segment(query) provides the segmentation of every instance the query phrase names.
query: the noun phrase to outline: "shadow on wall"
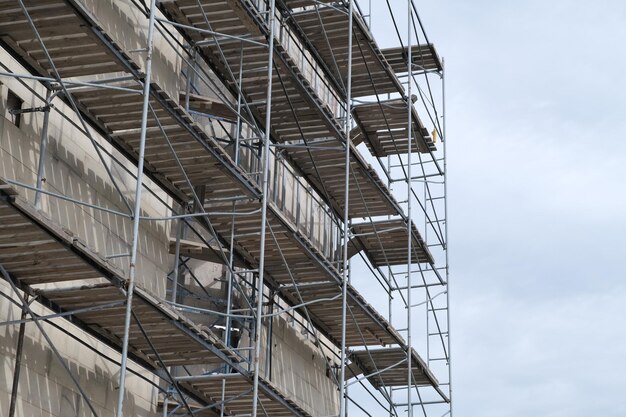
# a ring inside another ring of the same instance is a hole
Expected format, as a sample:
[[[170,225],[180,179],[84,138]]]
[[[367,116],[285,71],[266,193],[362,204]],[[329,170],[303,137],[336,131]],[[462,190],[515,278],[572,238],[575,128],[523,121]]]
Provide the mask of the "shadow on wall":
[[[328,372],[326,362],[319,349],[305,336],[282,317],[274,318],[272,349],[272,379],[281,389],[294,398],[307,410],[313,415],[336,415],[339,411],[337,407],[338,401],[338,391]]]
[[[129,0],[79,0],[94,18],[107,35],[111,36],[114,42],[131,57],[134,62],[145,72],[145,54],[129,52],[144,48],[147,44],[147,38],[148,18]],[[159,32],[155,29],[154,36],[154,48],[152,64],[152,81],[157,84],[173,99],[177,101],[180,90],[180,80],[179,76],[182,66],[182,60]],[[164,16],[157,10],[157,18]],[[182,37],[177,36],[177,41]]]
[[[66,120],[51,114],[48,146],[45,158],[45,180],[44,189],[85,202],[120,212],[127,212],[127,208],[110,180],[89,139],[81,134]],[[109,255],[129,253],[132,236],[131,220],[115,214],[76,204],[53,197],[42,195],[42,208],[45,213],[104,257]],[[42,115],[28,117],[20,127],[13,125],[5,117],[0,117],[0,173],[4,177],[32,185],[36,183],[36,173],[39,156],[39,132],[37,127]],[[168,252],[169,229],[166,222],[145,221],[141,226],[138,266],[140,273],[138,279],[139,284],[154,294],[161,297],[165,295],[165,277],[171,268],[172,259]],[[122,191],[129,198],[131,206],[134,192],[134,180],[117,165],[106,159]],[[147,193],[144,197],[142,215],[160,215],[166,209]],[[128,256],[109,260],[125,272],[128,268]],[[21,188],[19,192],[33,203],[35,193]]]
[[[77,141],[61,131],[58,140],[51,138],[49,147],[50,158],[46,161],[50,166],[46,171],[58,177],[53,179],[55,185],[63,188],[62,192],[80,196],[81,200],[124,213],[129,213],[127,208],[86,137],[81,136],[82,148],[77,150]],[[60,214],[59,220],[86,241],[91,248],[105,256],[129,253],[132,239],[132,224],[131,219],[110,213],[56,200],[54,202]],[[168,222],[142,221],[140,226],[138,268],[138,284],[159,297],[165,297],[165,277],[173,264],[168,248],[169,229]],[[125,172],[118,164],[106,160],[117,183],[131,207],[134,205],[134,194],[135,182],[133,177]],[[165,206],[148,193],[143,192],[141,216],[161,216],[167,214]],[[119,257],[109,260],[127,273],[129,264],[129,257]],[[128,162],[123,162],[133,172],[137,169]]]
[[[16,415],[23,416],[87,417],[93,415],[72,380],[34,324],[30,323],[27,327],[24,343]],[[48,325],[44,325],[46,330],[83,389],[99,415],[106,416],[113,415],[117,401],[117,383],[119,369],[116,365],[105,363],[92,351],[74,341],[69,341],[65,335]],[[18,330],[19,326],[5,326],[0,333],[0,361],[0,404],[3,404],[0,416],[6,411],[4,404],[8,407],[13,378]],[[149,417],[156,416],[156,405],[150,403],[151,397],[139,401],[134,392],[126,392],[125,407],[128,415]],[[0,310],[0,320],[11,320],[19,318],[18,308],[9,306]]]

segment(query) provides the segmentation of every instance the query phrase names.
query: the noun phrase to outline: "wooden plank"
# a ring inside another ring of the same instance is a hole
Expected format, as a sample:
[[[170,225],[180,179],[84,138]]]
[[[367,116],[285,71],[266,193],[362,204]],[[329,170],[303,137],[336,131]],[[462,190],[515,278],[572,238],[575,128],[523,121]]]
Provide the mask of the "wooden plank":
[[[367,378],[374,387],[378,389],[386,387],[407,386],[408,363],[407,358],[408,347],[404,346],[390,348],[361,350],[353,351],[350,357],[352,362],[349,367],[353,377],[360,374],[371,375]],[[417,353],[415,349],[411,349],[412,365],[412,375],[413,383],[419,385],[426,385],[434,387],[438,387],[439,383],[433,373],[431,372],[426,363]],[[390,368],[382,372],[379,371]]]
[[[342,6],[316,8],[312,10],[294,13],[294,19],[323,60],[339,85],[346,85],[347,79],[348,40],[346,35],[348,31],[348,11]],[[352,17],[353,21],[354,34],[352,52],[352,97],[358,97],[397,92],[403,93],[403,88],[388,64],[360,15],[356,11]]]
[[[354,106],[354,113],[355,119],[358,125],[353,134],[360,141],[364,140],[372,155],[379,157],[408,153],[408,110],[407,103],[402,99],[393,99]],[[436,150],[433,140],[419,117],[415,108],[411,106],[412,118],[412,138],[416,143],[412,144],[413,150],[423,153],[428,153]],[[414,95],[413,101],[417,100]]]
[[[442,71],[443,67],[438,54],[433,44],[412,45],[411,49],[412,61],[414,65],[413,70],[418,73],[425,71]],[[405,74],[408,70],[408,47],[396,47],[394,48],[386,48],[381,51],[396,74]]]
[[[428,263],[432,264],[434,260],[426,244],[414,224],[412,222],[412,255],[410,261],[408,258],[408,244],[407,223],[402,219],[389,220],[355,224],[352,226],[352,230],[355,235],[351,244],[363,248],[370,262],[376,267],[380,267],[410,263]]]
[[[233,108],[219,100],[213,99],[209,97],[196,94],[189,94],[189,106],[191,110],[197,111],[202,113],[209,114],[219,117],[231,122],[236,122],[237,118],[237,115]],[[181,91],[180,98],[181,103],[185,103],[187,99],[185,93]]]
[[[355,288],[348,284],[348,324],[346,336],[348,346],[375,346],[388,344],[403,343],[403,339],[379,313],[370,305],[364,299]],[[313,286],[300,286],[297,290],[292,287],[283,289],[284,294],[293,304],[308,303],[307,310],[310,316],[330,339],[337,343],[341,340],[341,312],[342,308],[341,289],[338,285],[324,285],[318,283]],[[328,299],[323,302],[315,303],[310,302],[322,299]]]
[[[225,248],[220,249],[218,246],[206,246],[204,243],[181,239],[180,242],[180,256],[188,257],[214,263],[225,264],[224,259],[229,259],[229,251]],[[170,237],[169,244],[169,254],[176,254],[176,239]],[[244,267],[245,265],[241,261],[235,260],[235,266],[240,267]],[[223,252],[223,257],[219,254]]]

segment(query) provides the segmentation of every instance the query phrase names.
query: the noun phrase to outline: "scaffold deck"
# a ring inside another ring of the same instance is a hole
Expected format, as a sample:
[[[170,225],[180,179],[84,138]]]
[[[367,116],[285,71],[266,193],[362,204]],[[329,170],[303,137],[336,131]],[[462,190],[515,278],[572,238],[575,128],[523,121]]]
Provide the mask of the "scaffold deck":
[[[354,376],[364,375],[373,386],[378,389],[388,387],[405,386],[407,383],[408,368],[407,351],[405,347],[393,347],[395,348],[372,349],[353,351],[350,357],[352,363],[350,367]],[[436,387],[440,384],[432,373],[423,359],[422,359],[413,348],[411,352],[412,358],[412,380],[415,385],[428,385]]]
[[[252,380],[240,374],[232,373],[230,374],[214,374],[199,376],[181,377],[177,378],[178,381],[189,386],[197,392],[201,393],[208,399],[216,403],[224,402],[224,415],[238,416],[248,414],[253,401],[252,390]],[[259,395],[259,414],[275,417],[291,417],[295,415],[310,417],[308,413],[291,400],[269,381],[260,378]]]
[[[214,139],[205,134],[179,104],[170,99],[158,85],[153,84],[150,106],[154,112],[149,115],[145,149],[145,169],[162,184],[172,190],[185,201],[190,201],[192,193],[190,185],[207,184],[207,191],[215,198],[225,198],[256,194],[260,192],[242,170],[237,167],[230,157]],[[103,127],[115,144],[136,161],[138,157],[141,115],[143,98],[141,94],[110,89],[81,88],[72,91],[72,95],[78,102],[86,114]],[[124,83],[123,86],[140,93],[140,86]]]
[[[230,258],[230,253],[229,249],[215,245],[206,245],[205,243],[186,239],[180,239],[178,243],[179,247],[178,248],[179,256],[183,257],[187,257],[202,261],[223,264],[229,264],[227,262]],[[169,253],[175,255],[177,251],[176,250],[177,240],[174,238],[170,238],[169,243]],[[245,267],[245,264],[235,257],[233,260],[233,265],[237,267]]]
[[[258,194],[253,185],[214,139],[207,136],[177,102],[178,98],[173,99],[157,84],[153,82],[151,92],[151,112],[148,118],[148,128],[146,144],[145,169],[148,174],[179,199],[188,202],[191,191],[190,184],[204,184],[207,177],[212,179],[213,192],[226,196]],[[39,31],[53,61],[71,51],[83,51],[81,44],[78,49],[68,38],[83,35],[100,41],[90,45],[89,51],[107,58],[106,65],[77,65],[81,59],[73,60],[73,72],[66,75],[62,66],[57,68],[61,77],[84,75],[105,77],[122,73],[128,76],[139,68],[120,47],[114,44],[105,34],[90,24],[80,7],[61,0],[48,0],[44,2],[26,1],[27,10],[40,12],[33,20],[36,29],[44,29],[51,18],[56,24],[53,34]],[[134,82],[123,82],[116,85],[126,90],[106,88],[84,87],[69,90],[71,96],[79,102],[79,109],[104,132],[123,153],[132,160],[137,161],[143,99],[140,85]],[[37,53],[43,48],[38,42],[33,42],[34,33],[28,21],[24,18],[8,23],[0,23],[1,37],[9,47],[42,76],[54,76],[53,72],[46,67],[47,57]],[[15,13],[15,3],[3,1],[0,5],[0,12]],[[49,41],[60,41],[58,48],[50,48]],[[128,65],[122,65],[115,56],[123,57]],[[15,42],[21,36],[32,41],[26,42]],[[83,68],[79,74],[74,73],[78,67]]]
[[[350,347],[359,346],[374,346],[394,344],[403,344],[404,340],[400,335],[363,297],[353,286],[348,285],[347,292],[347,310],[346,346]],[[341,339],[342,289],[338,284],[318,284],[318,285],[291,287],[282,290],[294,304],[309,303],[306,308],[313,321],[319,323],[318,328],[335,343],[340,344]],[[324,300],[324,302],[315,302],[315,300]]]
[[[222,367],[224,363],[223,358],[218,357],[206,346],[213,345],[221,351],[233,362],[239,362],[240,358],[226,347],[210,329],[197,325],[142,289],[136,287],[133,305],[133,312],[136,317],[131,322],[129,338],[129,346],[139,357],[143,356],[157,368],[161,368],[160,360],[166,366],[193,365],[203,365],[210,369]],[[125,296],[119,288],[109,284],[91,285],[58,289],[41,290],[36,293],[65,311],[72,311],[100,304],[112,303],[125,300]],[[124,327],[125,304],[120,306],[106,309],[104,313],[100,311],[78,313],[72,316],[115,345],[121,345]],[[138,318],[141,327],[136,323]],[[183,332],[182,327],[189,330]]]
[[[284,3],[288,8],[293,9],[310,6],[313,6],[317,4],[331,3],[335,1],[333,0],[283,0]]]
[[[356,224],[351,227],[355,236],[351,241],[350,251],[353,256],[357,251],[364,250],[368,258],[374,266],[381,267],[411,263],[433,263],[434,261],[423,239],[414,224],[412,222],[412,255],[409,263],[408,254],[408,244],[407,223],[402,219],[396,219]]]
[[[265,257],[265,268],[275,283],[280,284],[291,284],[293,280],[302,283],[323,281],[334,282],[338,273],[335,267],[314,245],[300,230],[295,223],[289,220],[272,204],[268,204]],[[261,203],[257,200],[238,201],[235,207],[236,212],[248,214],[235,217],[235,232],[234,239],[237,250],[253,265],[259,265],[260,247]],[[211,223],[215,230],[227,241],[231,241],[233,216],[228,212],[232,210],[232,204],[219,204],[208,199],[205,206],[207,212],[216,214],[210,216]]]
[[[17,1],[5,1],[0,2],[0,15],[4,16],[0,24],[0,38],[2,42],[21,56],[27,64],[31,66],[39,73],[46,76],[55,77],[55,72],[47,58],[46,52],[54,63],[59,75],[63,78],[87,76],[114,73],[124,71],[124,67],[111,51],[102,45],[101,41],[89,27],[81,24],[82,20],[64,0],[22,0],[46,48],[44,49]]]
[[[351,161],[350,165],[348,209],[350,219],[389,215],[393,216],[401,213],[400,207],[391,193],[372,167],[366,162],[353,145],[351,145]],[[321,190],[322,196],[328,192],[331,204],[343,218],[345,195],[345,153],[336,149],[324,149],[334,144],[328,141],[316,141],[310,149],[300,148],[290,150],[290,157],[301,170],[308,172],[316,172],[320,175],[312,177],[311,181]]]
[[[78,239],[74,237],[14,193],[10,196],[4,191],[0,200],[0,243],[2,264],[21,287],[38,295],[44,305],[58,312],[70,312],[79,309],[125,301],[123,290],[127,279],[124,273]],[[224,361],[238,362],[238,357],[231,351],[207,328],[201,328],[173,310],[141,288],[136,286],[134,311],[145,326],[148,335],[167,366],[188,363],[218,364]],[[107,313],[88,311],[75,314],[70,319],[111,346],[121,349],[125,304],[105,309]],[[134,322],[129,345],[135,357],[155,369],[159,368],[155,353]],[[84,284],[79,287],[67,286],[68,279],[80,280]],[[23,266],[31,264],[33,272]],[[72,269],[66,275],[65,268]],[[14,257],[12,261],[5,257]]]
[[[422,45],[415,45],[411,47],[412,60],[414,73],[418,73],[426,71],[442,71],[443,67],[440,59],[433,44],[424,44]],[[408,71],[408,47],[383,48],[382,52],[388,62],[396,74],[406,74]]]
[[[324,61],[326,66],[337,80],[339,84],[345,87],[347,80],[349,49],[348,40],[348,10],[342,6],[320,7],[315,10],[293,13],[295,20]],[[353,14],[352,75],[351,97],[360,97],[390,93],[403,93],[404,89],[386,61],[365,23],[358,14]]]
[[[249,14],[250,8],[231,0],[214,1],[178,0],[161,2],[162,9],[180,24],[184,24],[198,29],[241,38],[246,40],[239,41],[188,29],[183,30],[194,41],[205,42],[201,47],[210,63],[217,69],[219,74],[233,86],[242,75],[242,89],[245,101],[254,112],[259,123],[264,123],[266,115],[267,73],[268,57],[263,32],[257,24],[259,17]],[[290,58],[288,52],[277,41],[275,48],[271,112],[273,121],[271,130],[275,139],[281,142],[332,136],[340,126],[333,123],[332,119],[319,117],[319,112],[332,113],[331,109],[316,96],[312,86],[304,77],[299,68]]]
[[[310,313],[313,324],[337,344],[341,339],[341,299],[336,297],[341,294],[340,272],[319,253],[308,239],[300,232],[295,224],[280,214],[273,204],[269,204],[267,219],[268,227],[266,234],[265,267],[273,282],[286,288],[278,290],[294,305],[309,303],[306,308]],[[347,335],[347,342],[351,346],[399,343],[402,339],[386,320],[369,305],[353,287],[349,285],[348,303],[350,307],[350,328]],[[237,203],[237,210],[243,212],[257,211],[254,215],[235,218],[235,243],[239,252],[247,253],[252,264],[258,266],[258,261],[261,236],[258,232],[261,219],[258,200],[247,204]],[[212,217],[213,227],[228,240],[230,239],[232,217],[225,213],[222,217]],[[205,208],[209,212],[220,208],[212,204]],[[325,303],[310,303],[319,299],[326,299]]]
[[[344,170],[345,163],[339,150],[344,139],[344,129],[333,114],[327,103],[323,102],[286,49],[276,40],[275,47],[274,72],[271,123],[272,137],[279,142],[296,141],[302,147],[284,148],[285,152],[303,174],[313,183],[320,194],[343,215],[344,196],[342,178],[338,173]],[[185,33],[196,42],[211,42],[202,46],[207,60],[217,69],[221,76],[233,86],[242,71],[242,91],[246,102],[256,118],[258,126],[263,127],[265,122],[267,71],[267,48],[244,41],[223,40],[219,37],[187,29]],[[202,10],[195,0],[171,0],[161,3],[161,7],[178,23],[246,39],[259,39],[263,34],[245,3],[235,6],[232,1],[202,2]],[[399,210],[386,186],[365,160],[353,148],[351,160],[352,171],[351,178],[356,193],[352,193],[349,203],[349,218],[356,218],[371,215],[396,215]],[[334,150],[315,150],[313,140],[334,137],[341,140],[330,140],[327,145]]]
[[[354,116],[358,126],[353,130],[354,144],[365,142],[372,155],[382,158],[391,155],[407,154],[409,150],[408,133],[407,125],[408,111],[406,101],[402,99],[393,99],[354,106]],[[416,110],[412,106],[412,151],[426,153],[436,151],[436,147],[431,136],[419,117]]]

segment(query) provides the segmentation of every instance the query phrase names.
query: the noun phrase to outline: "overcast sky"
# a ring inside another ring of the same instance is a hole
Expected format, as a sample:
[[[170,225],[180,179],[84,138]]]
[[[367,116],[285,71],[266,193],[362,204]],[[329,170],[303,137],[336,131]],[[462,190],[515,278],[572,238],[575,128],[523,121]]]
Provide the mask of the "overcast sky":
[[[455,413],[457,417],[510,417],[547,416],[553,417],[626,416],[626,191],[626,1],[528,0],[524,1],[420,0],[416,2],[430,38],[447,61],[449,190]],[[375,36],[385,39],[379,27],[375,27]]]

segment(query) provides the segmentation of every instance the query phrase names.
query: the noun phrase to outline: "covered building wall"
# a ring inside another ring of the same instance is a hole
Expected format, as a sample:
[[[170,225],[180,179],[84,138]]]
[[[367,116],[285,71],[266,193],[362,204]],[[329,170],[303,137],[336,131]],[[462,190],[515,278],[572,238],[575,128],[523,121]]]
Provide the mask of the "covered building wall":
[[[47,191],[118,212],[128,213],[90,139],[79,130],[80,120],[67,103],[54,99],[47,132],[47,148],[44,156],[45,176],[44,187]],[[18,397],[18,415],[82,416],[91,414],[78,399],[79,393],[33,323],[26,325],[25,343]],[[313,414],[330,415],[336,407],[336,392],[319,352],[301,332],[301,326],[276,317],[272,340],[285,366],[276,365],[275,381]],[[7,107],[9,91],[23,100],[23,109],[43,106],[43,101],[16,79],[3,76],[0,80],[0,176],[32,186],[36,183],[44,112],[22,113],[19,127],[12,123]],[[118,361],[120,355],[59,318],[53,321],[90,347],[78,345],[66,334],[47,326],[56,348],[87,387],[87,393],[103,416],[115,412],[119,366],[100,357],[98,351]],[[132,233],[130,219],[51,196],[41,194],[41,211],[103,257],[129,253]],[[140,230],[137,284],[160,298],[167,299],[168,275],[173,269],[175,259],[170,253],[173,223],[162,221],[141,222]],[[112,32],[116,41],[128,51],[144,47],[147,22],[128,1],[86,1],[85,6],[97,16],[98,23]],[[170,45],[157,37],[153,72],[155,82],[163,86],[171,97],[177,97],[181,90],[182,64]],[[90,127],[93,138],[102,149],[103,159],[128,202],[133,205],[135,182],[132,174],[137,169]],[[155,386],[130,375],[125,409],[137,416],[155,415],[160,396]],[[1,404],[8,404],[12,383],[18,326],[3,326],[0,344],[3,366],[0,381]],[[160,217],[172,214],[168,206],[175,206],[171,198],[147,178],[144,184],[157,195],[143,192],[142,215]],[[190,268],[209,290],[218,288],[225,272],[222,265],[193,261]],[[11,73],[24,74],[28,72],[6,51],[0,49],[0,60]],[[0,321],[19,319],[19,308],[3,298]],[[128,273],[128,257],[116,256],[107,260]],[[24,80],[25,84],[43,97],[47,94],[45,88],[35,80]],[[35,191],[17,186],[21,195],[33,204]],[[191,313],[192,320],[209,325],[216,320]],[[186,299],[189,305],[212,307],[209,301]],[[142,370],[149,380],[156,384],[159,379]],[[7,296],[11,295],[10,287],[3,283],[2,290]],[[81,282],[72,281],[61,285],[80,286]],[[120,167],[107,153],[123,163]],[[187,285],[191,288],[196,284],[187,278]],[[0,417],[7,411],[3,405],[0,409]]]

